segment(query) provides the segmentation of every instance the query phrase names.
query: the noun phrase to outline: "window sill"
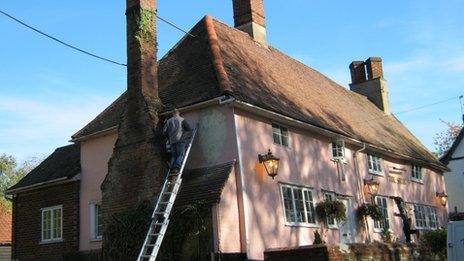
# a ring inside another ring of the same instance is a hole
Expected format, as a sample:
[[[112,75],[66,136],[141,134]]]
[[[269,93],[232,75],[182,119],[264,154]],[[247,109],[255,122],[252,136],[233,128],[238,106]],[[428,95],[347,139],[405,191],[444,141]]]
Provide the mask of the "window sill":
[[[315,224],[301,223],[286,223],[285,226],[290,227],[296,227],[313,228],[320,228],[320,225]]]
[[[92,238],[91,237],[90,242],[101,242],[102,240],[101,236],[100,238]]]
[[[339,230],[339,227],[337,226],[328,226],[328,229],[333,230]]]
[[[385,176],[383,172],[376,172],[369,170],[369,174],[373,175],[378,176],[384,177]]]
[[[283,148],[289,150],[291,150],[291,147],[289,146],[287,146],[277,143],[274,142],[273,145]]]
[[[52,240],[40,241],[39,244],[42,245],[48,244],[59,243],[64,242],[64,239],[56,239]]]
[[[333,157],[332,156],[331,161],[336,162],[340,162],[344,164],[347,164],[348,163],[346,159],[347,158],[342,157],[338,158],[339,157]]]
[[[418,184],[422,184],[423,185],[424,184],[423,180],[419,180],[417,179],[411,178],[411,182],[418,183]]]

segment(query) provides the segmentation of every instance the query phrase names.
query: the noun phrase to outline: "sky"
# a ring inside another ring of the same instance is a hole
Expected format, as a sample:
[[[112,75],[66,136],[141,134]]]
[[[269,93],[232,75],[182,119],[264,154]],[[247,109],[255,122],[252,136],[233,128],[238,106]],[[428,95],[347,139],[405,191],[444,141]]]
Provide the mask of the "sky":
[[[346,88],[350,82],[349,65],[351,61],[366,59],[370,56],[381,56],[384,62],[384,74],[388,84],[392,112],[401,112],[396,116],[430,149],[434,149],[433,136],[447,127],[441,120],[461,123],[461,112],[458,98],[417,110],[407,111],[464,94],[464,0],[433,1],[429,0],[376,1],[368,0],[349,1],[335,0],[291,0],[285,1],[265,0],[266,24],[269,44],[328,76]],[[126,89],[126,68],[98,60],[66,48],[0,15],[0,152],[17,157],[20,161],[35,157],[45,157],[58,147],[68,144],[70,136],[94,118]],[[51,0],[16,0],[12,1],[0,1],[0,9],[56,37],[86,50],[122,63],[126,63],[125,34],[125,0],[87,0],[73,1]],[[233,26],[232,0],[158,0],[159,15],[188,30],[207,13]],[[158,20],[159,57],[163,56],[184,34]]]

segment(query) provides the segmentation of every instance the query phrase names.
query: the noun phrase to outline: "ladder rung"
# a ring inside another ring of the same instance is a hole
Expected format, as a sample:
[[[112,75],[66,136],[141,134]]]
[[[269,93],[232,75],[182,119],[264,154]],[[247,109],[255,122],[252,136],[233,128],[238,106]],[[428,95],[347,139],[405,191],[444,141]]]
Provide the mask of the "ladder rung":
[[[166,224],[168,223],[163,223],[165,222],[161,223],[154,223],[153,225],[157,226],[161,226]]]
[[[160,233],[153,233],[155,234],[150,234],[150,236],[154,236],[153,237],[161,235]]]
[[[171,202],[167,201],[163,202],[159,202],[159,203],[164,205],[171,204],[173,204]]]
[[[155,212],[154,215],[162,215],[166,214],[166,212]]]

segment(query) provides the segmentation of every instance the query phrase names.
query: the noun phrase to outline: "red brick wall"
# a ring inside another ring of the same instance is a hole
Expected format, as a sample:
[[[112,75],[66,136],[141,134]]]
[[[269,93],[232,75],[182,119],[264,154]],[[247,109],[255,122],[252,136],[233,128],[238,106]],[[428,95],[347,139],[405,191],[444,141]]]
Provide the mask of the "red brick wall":
[[[251,22],[254,22],[264,27],[265,27],[265,23],[264,8],[263,0],[233,0],[234,18],[234,23],[236,28],[242,25],[247,24]]]
[[[79,233],[79,181],[69,183],[17,194],[14,198],[13,203],[13,258],[21,260],[62,260],[62,255],[66,253],[78,251]],[[55,206],[58,205],[63,205],[63,241],[55,243],[41,244],[41,208]]]

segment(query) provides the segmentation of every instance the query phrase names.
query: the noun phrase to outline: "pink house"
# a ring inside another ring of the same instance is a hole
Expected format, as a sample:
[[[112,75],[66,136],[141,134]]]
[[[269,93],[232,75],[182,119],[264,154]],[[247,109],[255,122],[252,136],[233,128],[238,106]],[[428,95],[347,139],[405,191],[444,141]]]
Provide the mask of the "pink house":
[[[234,0],[235,29],[207,15],[189,31],[194,37],[185,36],[160,60],[158,72],[159,95],[165,107],[161,115],[167,115],[172,108],[178,108],[190,124],[199,128],[188,160],[184,183],[176,204],[186,204],[201,200],[211,205],[211,250],[214,256],[234,260],[263,260],[265,249],[305,246],[313,244],[315,231],[319,232],[328,244],[344,244],[382,241],[382,232],[390,231],[393,241],[404,242],[403,224],[395,200],[401,198],[405,203],[404,210],[411,219],[412,230],[421,231],[446,226],[448,208],[440,203],[437,193],[446,193],[443,178],[446,169],[390,111],[387,84],[384,78],[381,59],[376,57],[350,63],[352,82],[349,89],[339,85],[324,75],[284,54],[267,43],[262,0]],[[43,166],[51,163],[58,158],[51,156],[9,191],[15,198],[14,222],[21,223],[27,213],[38,216],[27,224],[37,225],[35,244],[40,244],[33,253],[28,250],[29,245],[13,240],[13,257],[22,260],[32,259],[52,250],[46,247],[74,243],[50,259],[66,253],[101,249],[102,226],[100,205],[102,200],[101,185],[108,172],[108,163],[118,136],[118,124],[127,101],[126,92],[90,123],[72,136],[72,141],[79,149],[79,167],[54,176],[56,169],[47,169]],[[322,219],[316,213],[316,204],[328,199],[342,202],[346,209],[346,220]],[[68,189],[63,197],[22,208],[28,196],[37,198],[40,193],[75,183],[76,189]],[[278,175],[271,179],[257,157],[269,151],[280,159]],[[368,218],[361,220],[356,210],[366,201],[379,205],[384,217],[378,221]],[[78,220],[66,218],[69,212],[66,195],[76,197]],[[65,222],[73,222],[76,233],[67,234]],[[369,183],[379,184],[375,195],[369,192]],[[13,237],[21,238],[22,229],[14,228]],[[54,218],[43,220],[51,208]]]

